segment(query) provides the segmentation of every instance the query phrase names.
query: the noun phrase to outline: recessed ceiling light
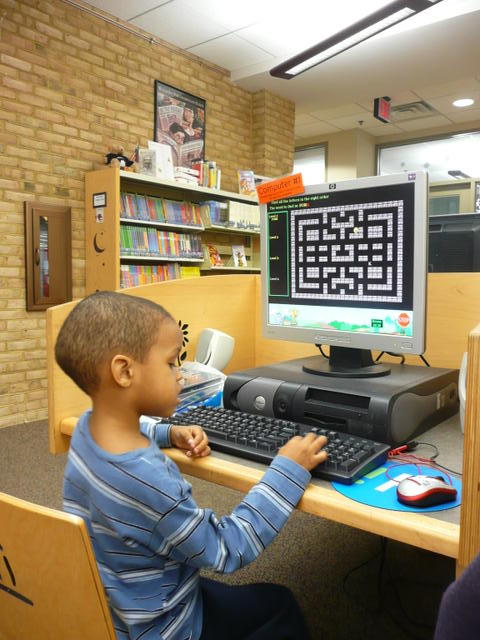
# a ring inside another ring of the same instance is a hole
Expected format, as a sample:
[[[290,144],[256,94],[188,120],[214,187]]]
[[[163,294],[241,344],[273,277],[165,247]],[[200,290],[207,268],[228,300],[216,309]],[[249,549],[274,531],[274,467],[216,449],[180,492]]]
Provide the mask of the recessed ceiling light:
[[[466,107],[472,105],[474,102],[474,100],[470,98],[463,98],[465,99],[460,99],[456,100],[451,104],[456,107]]]

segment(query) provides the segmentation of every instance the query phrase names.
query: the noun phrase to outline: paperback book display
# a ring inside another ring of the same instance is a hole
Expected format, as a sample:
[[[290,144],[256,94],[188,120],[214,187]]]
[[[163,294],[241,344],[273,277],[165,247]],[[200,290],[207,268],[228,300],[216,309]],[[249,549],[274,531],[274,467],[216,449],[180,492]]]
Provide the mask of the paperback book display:
[[[147,195],[121,192],[121,207],[120,216],[124,219],[132,219],[185,225],[203,227],[201,213],[201,208],[199,204],[185,201],[176,201]]]
[[[254,172],[251,170],[237,170],[239,189],[239,193],[243,195],[250,195],[248,196],[256,195],[255,180]]]
[[[215,225],[224,227],[228,229],[234,229],[258,232],[260,229],[260,211],[258,206],[253,204],[239,202],[231,200],[227,202],[207,201],[200,203],[200,210],[202,219],[205,226]]]
[[[133,265],[124,264],[120,265],[120,287],[125,288],[176,279],[182,277],[181,268],[178,263],[170,263],[161,265]]]
[[[203,249],[199,236],[195,234],[178,233],[170,231],[162,231],[155,227],[144,227],[140,225],[130,225],[126,224],[121,226],[120,231],[120,237],[121,257],[153,257],[173,259],[178,258],[203,259]]]
[[[236,267],[247,267],[247,259],[245,253],[245,247],[242,245],[232,245],[232,254],[233,262]]]

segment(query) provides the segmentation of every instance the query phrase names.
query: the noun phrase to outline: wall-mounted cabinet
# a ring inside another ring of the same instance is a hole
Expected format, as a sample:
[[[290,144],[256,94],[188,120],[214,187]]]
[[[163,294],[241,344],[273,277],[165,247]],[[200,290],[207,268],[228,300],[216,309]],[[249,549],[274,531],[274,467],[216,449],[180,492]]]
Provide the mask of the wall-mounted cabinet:
[[[223,245],[245,246],[247,266],[237,268],[232,263],[226,271],[241,270],[251,272],[259,269],[258,205],[255,198],[171,180],[158,180],[149,176],[110,168],[86,173],[85,180],[86,248],[86,294],[101,289],[111,290],[168,279],[212,273],[205,258],[205,248],[221,234]],[[223,219],[214,217],[221,210]]]
[[[35,202],[25,202],[26,307],[28,311],[44,310],[50,306],[66,302],[72,300],[71,249],[71,209],[67,207],[46,204]]]

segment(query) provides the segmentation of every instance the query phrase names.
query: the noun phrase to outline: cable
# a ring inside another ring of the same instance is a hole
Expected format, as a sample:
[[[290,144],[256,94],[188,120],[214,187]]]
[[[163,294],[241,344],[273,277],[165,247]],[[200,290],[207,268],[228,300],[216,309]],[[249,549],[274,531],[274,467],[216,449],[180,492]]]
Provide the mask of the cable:
[[[401,358],[401,360],[400,364],[404,364],[405,362],[405,358],[403,354],[398,354],[391,352],[385,351],[383,351],[376,357],[375,362],[378,362],[383,355],[385,353],[393,357]]]
[[[375,358],[375,362],[378,362],[383,355],[385,353],[393,357],[401,358],[401,360],[400,364],[404,364],[405,362],[405,357],[403,354],[399,354],[387,351],[383,351]],[[425,365],[425,366],[430,367],[430,365],[426,359],[422,354],[419,354],[419,356]]]
[[[323,344],[315,344],[315,345],[319,350],[321,354],[324,358],[329,359],[329,356],[324,353],[323,348]]]
[[[407,610],[403,603],[399,585],[405,584],[407,587],[416,586],[424,588],[440,589],[443,594],[446,585],[420,581],[410,581],[393,577],[387,562],[387,550],[388,538],[380,537],[380,550],[367,560],[349,570],[342,580],[342,587],[345,595],[366,612],[372,615],[385,612],[396,626],[404,632],[411,640],[429,640],[435,624],[428,623],[415,619]],[[380,558],[376,581],[377,593],[377,603],[373,608],[361,602],[354,593],[348,590],[347,583],[350,577],[355,573],[373,562]],[[386,604],[386,590],[390,586],[401,616],[396,615]],[[406,626],[405,621],[417,628],[413,630]],[[384,574],[388,579],[383,581]],[[429,635],[424,635],[425,631]]]

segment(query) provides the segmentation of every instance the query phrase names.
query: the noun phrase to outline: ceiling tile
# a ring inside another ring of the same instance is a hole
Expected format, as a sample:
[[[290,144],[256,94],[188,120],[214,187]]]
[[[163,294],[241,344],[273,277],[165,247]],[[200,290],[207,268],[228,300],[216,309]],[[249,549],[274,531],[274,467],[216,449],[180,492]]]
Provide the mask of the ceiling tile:
[[[424,129],[428,129],[442,126],[451,124],[451,120],[444,116],[440,115],[435,116],[406,121],[397,123],[396,126],[403,131],[412,131]]]
[[[376,126],[380,122],[374,118],[372,114],[365,111],[363,112],[358,112],[354,115],[340,118],[332,118],[327,121],[331,124],[343,130],[353,129],[362,126],[362,127],[371,126]],[[360,125],[360,121],[362,124]]]
[[[311,115],[319,119],[326,120],[333,120],[342,117],[357,115],[364,112],[368,113],[368,110],[357,104],[345,104],[327,109],[314,110],[310,110]]]
[[[428,102],[438,111],[444,114],[453,115],[459,112],[465,112],[480,107],[480,84],[479,86],[479,90],[475,92],[471,92],[467,94],[451,94],[453,95],[437,98],[431,98]],[[461,98],[468,98],[475,100],[473,105],[469,107],[461,107],[463,108],[456,107],[452,104],[454,100]]]
[[[297,139],[300,138],[312,137],[316,135],[320,135],[332,133],[336,133],[340,130],[338,128],[329,124],[325,122],[318,121],[317,123],[297,126],[295,128],[295,136]]]
[[[311,114],[307,113],[301,113],[295,115],[295,124],[298,125],[302,125],[318,123],[319,119],[312,116]]]
[[[433,98],[452,95],[460,92],[471,91],[479,91],[479,82],[473,77],[465,77],[463,78],[457,78],[445,83],[414,88],[414,91],[422,98],[427,100]]]
[[[256,46],[245,41],[234,34],[229,34],[211,41],[197,46],[191,47],[189,51],[205,59],[220,65],[229,70],[234,70],[244,66],[271,59],[274,60],[272,56]]]
[[[459,122],[457,123],[475,121],[480,121],[480,108],[476,108],[474,109],[470,109],[466,110],[462,109],[457,109],[456,112],[448,114],[448,118],[454,122]]]
[[[396,126],[392,124],[385,124],[378,122],[378,124],[373,126],[363,126],[362,130],[374,136],[382,136],[389,135],[402,132],[402,130]]]
[[[181,48],[190,50],[191,47],[210,39],[219,37],[228,32],[228,28],[214,20],[208,19],[203,13],[191,9],[184,0],[177,0],[164,5],[130,22],[135,25],[164,40]],[[218,60],[210,60],[217,64],[221,64]]]
[[[133,2],[130,0],[115,0],[115,3],[110,0],[85,0],[91,5],[108,13],[127,21],[133,17],[160,5],[166,2],[170,2],[170,0],[136,0]]]

